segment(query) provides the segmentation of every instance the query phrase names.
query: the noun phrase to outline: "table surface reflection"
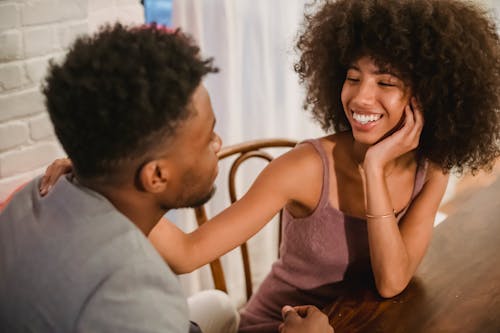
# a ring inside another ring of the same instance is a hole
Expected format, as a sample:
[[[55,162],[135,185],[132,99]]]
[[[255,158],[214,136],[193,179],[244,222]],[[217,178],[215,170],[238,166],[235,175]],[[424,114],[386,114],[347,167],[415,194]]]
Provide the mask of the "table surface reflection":
[[[366,281],[352,281],[344,286],[344,292],[323,310],[328,314],[336,333],[351,332],[462,332],[500,333],[500,179],[490,186],[481,190],[460,205],[456,212],[436,227],[429,249],[414,277],[404,292],[393,298],[385,300],[379,297],[372,283],[367,285]]]

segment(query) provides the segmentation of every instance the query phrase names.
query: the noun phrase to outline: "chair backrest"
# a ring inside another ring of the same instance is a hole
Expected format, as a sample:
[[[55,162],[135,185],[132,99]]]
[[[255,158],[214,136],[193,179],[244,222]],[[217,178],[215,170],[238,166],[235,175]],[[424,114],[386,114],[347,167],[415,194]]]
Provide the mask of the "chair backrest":
[[[218,153],[219,161],[231,157],[237,157],[231,162],[228,177],[229,196],[231,204],[238,200],[236,185],[236,173],[243,162],[254,158],[263,159],[268,162],[272,161],[274,157],[263,149],[272,148],[290,148],[296,145],[297,141],[285,139],[262,139],[258,140],[249,141],[238,144],[225,147]],[[253,292],[251,275],[250,262],[247,243],[245,242],[240,247],[242,257],[245,279],[247,300],[249,299]],[[215,288],[227,292],[227,287],[221,261],[217,259],[210,263],[210,267],[214,283]],[[196,219],[199,226],[208,221],[205,206],[195,208]],[[279,233],[278,248],[281,241],[281,216],[282,212],[280,210],[279,217]]]

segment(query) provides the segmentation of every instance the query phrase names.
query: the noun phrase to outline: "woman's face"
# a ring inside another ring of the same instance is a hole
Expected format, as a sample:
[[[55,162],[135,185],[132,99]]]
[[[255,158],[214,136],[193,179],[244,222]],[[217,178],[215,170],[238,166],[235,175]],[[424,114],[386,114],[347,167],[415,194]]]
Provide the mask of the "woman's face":
[[[352,63],[347,72],[346,78],[344,82],[341,94],[341,99],[345,114],[351,126],[354,138],[357,142],[370,145],[374,144],[402,124],[404,111],[409,102],[411,95],[409,87],[396,74],[384,69],[379,68],[370,57],[364,56]]]

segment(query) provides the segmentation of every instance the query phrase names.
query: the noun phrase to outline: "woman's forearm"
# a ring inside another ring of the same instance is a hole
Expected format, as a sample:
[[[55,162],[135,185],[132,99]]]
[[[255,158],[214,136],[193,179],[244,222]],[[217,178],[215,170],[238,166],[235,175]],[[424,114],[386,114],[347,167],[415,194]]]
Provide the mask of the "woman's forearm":
[[[389,194],[384,174],[382,169],[371,168],[365,171],[365,185],[368,238],[370,250],[371,263],[377,288],[382,297],[391,297],[401,292],[407,286],[412,274],[408,268],[409,259],[405,245],[398,226],[394,211],[394,207]]]
[[[178,274],[188,273],[197,268],[194,256],[191,254],[196,252],[192,242],[190,239],[190,235],[185,233],[174,224],[163,218],[160,221],[150,233],[148,237],[152,244],[174,272]]]

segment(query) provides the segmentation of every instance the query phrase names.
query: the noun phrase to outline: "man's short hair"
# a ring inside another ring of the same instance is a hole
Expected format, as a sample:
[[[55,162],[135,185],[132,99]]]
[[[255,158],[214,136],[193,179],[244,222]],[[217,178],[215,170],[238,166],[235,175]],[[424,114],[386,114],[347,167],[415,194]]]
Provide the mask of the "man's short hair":
[[[173,135],[180,121],[186,119],[190,112],[187,107],[194,91],[205,74],[218,71],[212,64],[213,58],[201,59],[200,51],[191,38],[177,30],[172,32],[157,25],[133,27],[116,24],[102,27],[95,35],[78,38],[72,46],[62,64],[50,63],[49,73],[43,88],[47,108],[55,128],[55,132],[66,152],[73,162],[75,172],[79,177],[91,178],[112,172],[124,161],[141,157],[159,141]]]

